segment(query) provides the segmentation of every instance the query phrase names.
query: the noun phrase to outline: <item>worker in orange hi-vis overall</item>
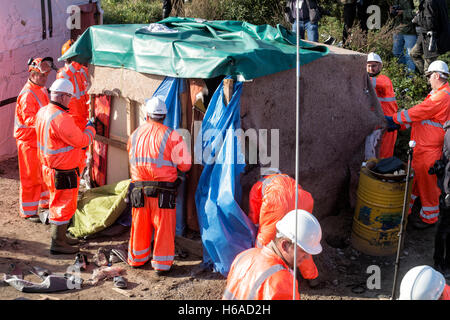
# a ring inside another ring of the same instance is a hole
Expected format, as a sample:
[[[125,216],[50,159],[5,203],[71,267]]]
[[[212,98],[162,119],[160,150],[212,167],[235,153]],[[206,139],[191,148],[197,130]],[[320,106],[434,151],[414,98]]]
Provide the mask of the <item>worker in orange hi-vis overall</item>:
[[[73,117],[77,126],[83,131],[89,118],[89,96],[88,91],[89,87],[88,68],[81,64],[69,58],[65,62],[64,68],[59,69],[56,78],[58,79],[63,78],[69,80],[72,84],[74,88],[74,94],[68,106],[69,108],[69,112]],[[64,43],[61,50],[61,54],[64,55],[74,42],[70,39]],[[86,152],[83,152],[83,156],[80,163],[80,173],[83,173],[83,171],[86,166]]]
[[[396,130],[411,127],[411,140],[415,141],[416,145],[413,152],[412,165],[415,174],[411,191],[410,214],[414,203],[419,197],[421,205],[419,215],[420,219],[412,216],[412,225],[418,229],[423,229],[431,226],[438,221],[439,213],[439,197],[441,192],[437,184],[437,175],[428,173],[437,160],[441,159],[443,147],[445,132],[443,128],[444,123],[449,120],[448,115],[450,108],[450,87],[447,81],[449,74],[447,63],[436,59],[429,67],[426,73],[427,77],[432,89],[424,101],[414,106],[407,110],[403,110],[395,114],[391,117],[386,117],[388,125],[388,130]]]
[[[156,96],[146,102],[147,122],[136,129],[131,135],[128,142],[128,148],[131,178],[134,186],[130,196],[132,207],[132,224],[128,252],[128,264],[134,267],[142,266],[151,259],[151,264],[157,274],[161,275],[169,271],[173,263],[175,250],[176,210],[177,169],[183,172],[189,171],[191,164],[191,158],[186,144],[177,132],[163,124],[167,111],[165,103]],[[152,251],[151,244],[152,236],[154,236],[154,245]]]
[[[37,112],[49,102],[47,90],[45,86],[49,74],[53,66],[53,61],[51,57],[30,59],[28,65],[29,77],[27,82],[21,91],[17,99],[15,114],[15,122],[14,135],[17,143],[20,181],[20,199],[19,208],[20,216],[32,222],[40,222],[38,211],[39,208],[48,208],[49,192],[42,179],[42,168],[39,160],[36,142],[35,121]]]
[[[379,55],[373,52],[368,54],[367,63],[367,71],[371,81],[372,85],[376,92],[379,101],[383,111],[384,115],[391,116],[398,111],[398,106],[396,100],[395,94],[391,80],[385,75],[380,75],[382,68],[382,61]],[[394,149],[397,137],[397,131],[390,132],[384,132],[381,138],[381,143],[379,151],[379,158],[387,158],[392,157],[394,153]]]
[[[96,132],[92,123],[88,122],[82,132],[70,114],[67,106],[73,94],[73,85],[67,79],[57,79],[50,88],[50,103],[38,112],[36,118],[36,126],[38,153],[43,166],[44,180],[50,191],[49,216],[49,222],[51,226],[51,239],[50,253],[55,254],[69,254],[78,252],[79,248],[71,245],[77,244],[77,239],[72,239],[66,235],[67,227],[76,210],[80,178],[79,165],[83,149],[92,143]]]
[[[262,248],[250,248],[237,255],[232,264],[227,277],[227,281],[222,300],[300,300],[298,281],[294,281],[293,268],[312,255],[319,254],[322,250],[321,242],[322,233],[320,225],[316,218],[310,213],[301,209],[288,212],[283,218],[276,223],[276,237]]]
[[[265,169],[269,171],[269,175],[264,176],[252,186],[249,196],[249,217],[254,224],[258,226],[258,231],[256,241],[256,247],[260,248],[266,245],[275,238],[276,232],[276,223],[287,213],[295,208],[295,197],[297,189],[298,191],[298,204],[297,208],[312,212],[314,201],[310,193],[302,189],[300,185],[296,188],[294,179],[285,174],[278,173],[270,174],[270,171],[276,172],[279,169]],[[319,273],[312,257],[308,257],[299,265],[299,269],[304,279],[307,279],[310,286],[314,287],[319,284],[318,277]]]

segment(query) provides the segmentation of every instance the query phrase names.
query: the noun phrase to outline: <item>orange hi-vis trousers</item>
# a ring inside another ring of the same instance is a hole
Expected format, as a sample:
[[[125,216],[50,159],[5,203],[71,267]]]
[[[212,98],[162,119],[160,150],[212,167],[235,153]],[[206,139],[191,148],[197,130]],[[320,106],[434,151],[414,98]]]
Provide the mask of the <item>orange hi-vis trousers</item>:
[[[49,198],[49,192],[43,180],[41,163],[38,158],[38,151],[36,145],[32,146],[27,142],[18,139],[17,141],[20,183],[20,202],[19,207],[20,216],[24,218],[36,215],[38,214],[38,208],[48,208]]]
[[[428,172],[430,168],[435,164],[435,161],[440,159],[442,155],[442,148],[427,148],[415,147],[412,160],[412,166],[415,174],[411,194],[409,213],[411,212],[415,200],[419,197],[421,202],[421,207],[419,215],[423,222],[431,224],[438,222],[439,212],[439,197],[441,192],[437,184],[437,177],[435,174],[431,175]]]
[[[169,271],[174,261],[175,249],[176,211],[176,209],[162,209],[158,207],[158,198],[149,197],[145,197],[145,206],[141,208],[132,208],[132,224],[129,243],[128,254],[128,264],[135,267],[143,265],[152,257],[151,262],[152,267],[158,271]],[[152,236],[154,236],[153,257],[152,255],[151,244]]]
[[[49,211],[49,223],[60,225],[67,224],[75,213],[77,208],[77,200],[78,196],[79,184],[80,177],[78,175],[77,188],[70,189],[58,190],[55,187],[55,170],[48,167],[44,165],[43,170],[44,180],[50,192]]]

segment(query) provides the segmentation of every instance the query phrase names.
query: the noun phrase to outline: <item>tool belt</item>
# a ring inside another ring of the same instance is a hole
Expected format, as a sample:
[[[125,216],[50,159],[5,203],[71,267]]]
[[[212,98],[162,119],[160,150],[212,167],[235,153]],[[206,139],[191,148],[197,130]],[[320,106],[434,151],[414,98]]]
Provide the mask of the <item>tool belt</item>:
[[[176,205],[177,188],[180,182],[178,179],[174,182],[146,181],[138,181],[134,182],[134,187],[130,194],[130,198],[131,204],[133,208],[140,208],[144,207],[145,203],[145,196],[154,198],[158,197],[158,207],[162,209],[174,209]]]
[[[78,178],[80,175],[78,166],[77,168],[65,170],[55,169],[55,189],[58,190],[62,190],[73,189],[78,188]]]

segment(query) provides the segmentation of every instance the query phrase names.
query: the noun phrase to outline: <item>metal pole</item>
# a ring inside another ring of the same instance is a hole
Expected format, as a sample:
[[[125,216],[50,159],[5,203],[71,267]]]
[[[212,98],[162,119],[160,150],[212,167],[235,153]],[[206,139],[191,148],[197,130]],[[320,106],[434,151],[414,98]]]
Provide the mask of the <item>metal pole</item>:
[[[297,0],[296,3],[296,135],[295,168],[295,185],[296,189],[295,198],[295,208],[296,212],[295,219],[295,232],[294,269],[293,296],[293,300],[296,300],[296,286],[295,286],[297,279],[297,236],[298,238],[297,229],[297,218],[298,196],[298,186],[299,156],[299,110],[300,88],[300,44],[299,21],[299,6],[304,0]]]
[[[391,300],[396,300],[396,292],[398,272],[400,261],[400,255],[402,242],[406,219],[406,212],[408,205],[409,184],[410,178],[411,164],[413,149],[415,146],[415,141],[409,141],[408,158],[408,164],[405,189],[403,207],[402,216],[400,226],[400,230],[398,236],[399,237],[398,242],[397,252],[395,264],[394,277],[392,291],[391,296]]]

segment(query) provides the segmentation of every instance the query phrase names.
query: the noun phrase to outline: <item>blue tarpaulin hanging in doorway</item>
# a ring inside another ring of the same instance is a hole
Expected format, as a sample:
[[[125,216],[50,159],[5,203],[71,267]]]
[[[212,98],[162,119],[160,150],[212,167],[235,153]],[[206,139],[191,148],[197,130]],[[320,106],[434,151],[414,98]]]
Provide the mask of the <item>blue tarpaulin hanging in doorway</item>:
[[[195,197],[203,248],[203,264],[212,265],[214,270],[226,276],[236,255],[245,250],[254,246],[256,235],[256,228],[239,206],[241,194],[240,175],[244,170],[245,166],[244,155],[241,150],[241,143],[235,133],[235,129],[240,129],[240,98],[242,90],[242,82],[235,83],[232,98],[228,105],[224,105],[223,81],[214,94],[207,109],[195,147],[195,153],[197,161],[199,156],[204,167],[198,185]]]
[[[180,95],[185,91],[184,82],[185,80],[180,78],[166,77],[155,91],[153,95],[158,97],[165,102],[167,110],[167,114],[163,124],[174,129],[179,129],[181,126],[181,108]],[[178,192],[176,206],[176,235],[183,235],[185,228],[184,203],[185,185],[185,178],[184,173],[180,173],[180,177],[182,181],[178,188]]]

